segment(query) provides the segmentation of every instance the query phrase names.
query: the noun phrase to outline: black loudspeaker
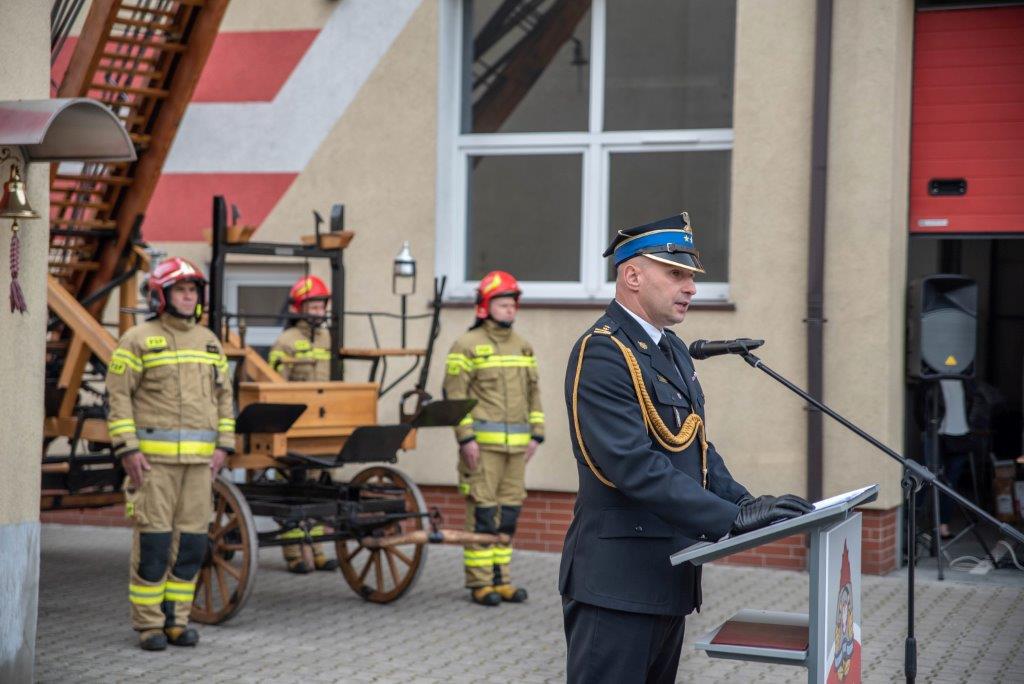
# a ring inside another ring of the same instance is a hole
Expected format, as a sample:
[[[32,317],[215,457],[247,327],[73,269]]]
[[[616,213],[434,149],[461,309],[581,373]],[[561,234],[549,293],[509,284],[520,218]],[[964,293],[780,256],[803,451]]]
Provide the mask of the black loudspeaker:
[[[921,278],[911,282],[908,307],[908,372],[912,377],[924,379],[974,377],[977,340],[977,309],[978,289],[975,280],[957,275],[938,274]]]

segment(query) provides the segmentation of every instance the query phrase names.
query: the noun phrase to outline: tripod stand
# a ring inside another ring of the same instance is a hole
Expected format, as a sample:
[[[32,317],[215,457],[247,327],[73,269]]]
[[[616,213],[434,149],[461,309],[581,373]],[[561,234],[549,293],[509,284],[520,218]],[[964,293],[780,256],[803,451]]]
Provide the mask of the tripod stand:
[[[940,530],[941,522],[941,506],[939,498],[939,488],[932,487],[930,504],[933,524],[933,548],[936,556],[938,581],[944,580],[944,557],[948,556],[946,549],[970,531],[984,551],[992,566],[996,567],[996,561],[989,546],[977,529],[977,519],[968,508],[960,507],[968,523],[966,527],[944,545]],[[937,474],[941,474],[943,469],[942,448],[940,433],[941,418],[939,408],[939,400],[941,393],[940,380],[929,381],[925,404],[928,408],[927,429],[928,454],[926,460],[928,469]],[[974,498],[978,502],[977,480],[973,452],[968,455]],[[908,545],[916,545],[916,538],[908,536]],[[916,508],[908,509],[908,516],[916,516]],[[956,482],[951,482],[949,487],[955,487]]]
[[[907,538],[912,541],[908,546],[908,596],[907,633],[905,648],[904,668],[907,683],[911,684],[916,680],[917,666],[917,650],[914,632],[914,584],[916,524],[914,513],[917,493],[925,484],[947,495],[963,508],[971,511],[980,519],[995,527],[1002,534],[1024,544],[1024,534],[1008,524],[1001,522],[966,499],[947,485],[939,481],[934,473],[926,467],[897,453],[863,430],[764,364],[760,358],[748,351],[743,351],[742,358],[752,367],[762,371],[817,408],[901,464],[905,470],[901,483],[907,508]]]

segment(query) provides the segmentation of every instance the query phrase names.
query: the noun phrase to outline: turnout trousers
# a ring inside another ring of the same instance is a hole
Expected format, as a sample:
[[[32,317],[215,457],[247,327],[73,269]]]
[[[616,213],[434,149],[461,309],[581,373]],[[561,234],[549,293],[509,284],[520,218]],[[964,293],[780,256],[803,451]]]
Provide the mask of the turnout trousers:
[[[126,516],[133,521],[133,540],[130,561],[129,595],[132,628],[139,631],[176,626],[186,627],[191,610],[197,577],[206,551],[208,530],[212,515],[211,471],[208,464],[168,464],[151,462],[151,470],[145,472],[142,486],[136,490],[126,478]]]
[[[459,468],[459,487],[466,500],[466,517],[465,530],[491,534],[499,532],[514,536],[520,510],[526,497],[525,482],[525,452],[512,453],[480,446],[480,464],[471,472],[460,459]],[[511,583],[512,544],[469,544],[464,546],[465,587],[471,588]]]
[[[563,596],[563,615],[567,644],[567,683],[572,684],[592,684],[597,683],[620,684],[644,683],[649,684],[670,684],[676,681],[685,627],[685,616],[657,615],[619,611],[585,603]]]

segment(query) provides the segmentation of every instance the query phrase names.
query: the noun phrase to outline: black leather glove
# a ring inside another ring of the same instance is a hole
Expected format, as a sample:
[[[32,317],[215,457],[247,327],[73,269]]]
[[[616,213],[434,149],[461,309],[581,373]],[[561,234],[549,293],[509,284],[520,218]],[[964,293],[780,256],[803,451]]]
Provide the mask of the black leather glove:
[[[795,510],[801,513],[808,513],[813,511],[813,505],[801,497],[791,494],[787,494],[777,497],[770,495],[763,495],[756,498],[746,493],[736,504],[742,507],[744,505],[751,502],[759,502],[776,503],[785,508]]]
[[[740,534],[759,529],[778,521],[797,517],[805,512],[789,500],[785,502],[770,496],[766,496],[755,499],[741,499],[739,513],[732,526],[731,533]]]

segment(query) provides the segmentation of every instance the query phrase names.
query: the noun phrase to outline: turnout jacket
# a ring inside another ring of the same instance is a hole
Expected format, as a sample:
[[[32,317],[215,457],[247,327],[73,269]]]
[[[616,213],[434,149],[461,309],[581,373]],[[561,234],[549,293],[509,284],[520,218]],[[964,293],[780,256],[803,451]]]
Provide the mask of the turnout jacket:
[[[678,372],[639,324],[617,302],[612,302],[603,317],[576,342],[570,356],[564,385],[573,450],[578,466],[579,490],[563,549],[559,577],[560,594],[578,601],[617,610],[660,615],[685,615],[701,605],[700,570],[689,563],[673,567],[668,556],[701,540],[718,540],[729,531],[740,509],[735,502],[748,492],[731,476],[721,456],[703,435],[704,397],[686,346],[670,329],[663,332],[674,353]],[[654,434],[655,414],[673,435],[689,433],[690,444],[676,453],[683,444],[666,444]],[[632,354],[636,362],[633,374],[617,341]],[[645,412],[642,389],[649,395],[649,410]],[[706,471],[702,465],[705,447]]]
[[[269,354],[269,364],[288,381],[314,381],[321,382],[330,380],[331,344],[331,333],[321,326],[313,327],[308,320],[298,320],[296,324],[284,330],[275,341]]]
[[[524,451],[530,440],[544,441],[544,416],[541,404],[537,363],[532,347],[510,328],[504,328],[488,319],[479,326],[470,330],[457,339],[447,356],[446,375],[443,385],[444,396],[449,399],[474,398],[478,403],[454,430],[460,444],[475,440],[483,447],[514,453]]]
[[[138,449],[152,462],[189,464],[207,462],[217,447],[233,452],[235,426],[231,380],[228,371],[228,361],[216,336],[206,327],[166,313],[125,331],[112,355],[106,379],[109,401],[108,430],[118,458]]]

